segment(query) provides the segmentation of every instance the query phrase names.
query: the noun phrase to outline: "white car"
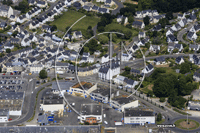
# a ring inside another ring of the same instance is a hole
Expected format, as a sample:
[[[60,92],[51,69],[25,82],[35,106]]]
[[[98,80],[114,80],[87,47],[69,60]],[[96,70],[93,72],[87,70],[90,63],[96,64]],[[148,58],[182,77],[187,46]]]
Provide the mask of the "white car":
[[[107,121],[103,121],[105,122],[103,123],[107,125],[109,123]]]

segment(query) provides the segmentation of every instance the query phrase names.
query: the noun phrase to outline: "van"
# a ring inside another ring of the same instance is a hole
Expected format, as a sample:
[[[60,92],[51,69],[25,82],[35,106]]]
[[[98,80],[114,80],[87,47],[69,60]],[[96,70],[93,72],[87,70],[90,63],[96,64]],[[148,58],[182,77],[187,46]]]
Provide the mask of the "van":
[[[107,121],[103,121],[105,122],[103,123],[107,125],[109,123]]]

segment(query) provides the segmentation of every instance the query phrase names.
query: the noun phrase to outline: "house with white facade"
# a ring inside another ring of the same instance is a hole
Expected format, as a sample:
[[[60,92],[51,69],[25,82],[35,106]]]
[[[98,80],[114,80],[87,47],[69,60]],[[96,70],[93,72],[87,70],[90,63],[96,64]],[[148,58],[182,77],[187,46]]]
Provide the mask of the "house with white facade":
[[[0,15],[1,17],[5,17],[10,18],[11,15],[15,15],[14,14],[13,10],[11,6],[7,6],[7,5],[0,4]]]
[[[113,78],[113,76],[120,74],[120,67],[119,62],[112,61],[111,65],[110,67],[110,63],[104,64],[106,65],[101,66],[100,70],[99,68],[98,77],[102,80],[109,80]]]

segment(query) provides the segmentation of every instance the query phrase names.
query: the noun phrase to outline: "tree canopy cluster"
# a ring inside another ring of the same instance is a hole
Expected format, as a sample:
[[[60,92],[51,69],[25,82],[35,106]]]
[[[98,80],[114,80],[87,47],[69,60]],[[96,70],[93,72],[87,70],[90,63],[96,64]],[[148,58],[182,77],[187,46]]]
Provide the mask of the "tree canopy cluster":
[[[151,10],[157,9],[157,11],[162,13],[166,13],[171,11],[172,12],[178,12],[180,11],[185,12],[196,7],[200,7],[200,1],[198,0],[138,0],[138,8],[141,12],[141,10],[149,9],[153,9]]]
[[[178,76],[172,73],[168,74],[165,69],[161,68],[156,68],[152,75],[149,77],[144,79],[147,81],[153,82],[154,86],[153,87],[153,93],[154,93],[156,97],[168,97],[168,101],[171,105],[179,108],[183,108],[186,101],[187,100],[180,96],[190,95],[192,91],[198,88],[198,83],[193,83],[193,78],[192,74],[185,75],[179,74]]]
[[[112,23],[114,16],[113,16],[110,14],[106,14],[108,13],[104,14],[103,14],[101,18],[100,22],[98,22],[97,26],[97,30],[100,32],[104,32],[105,30],[105,28],[104,30],[105,26],[111,23]]]

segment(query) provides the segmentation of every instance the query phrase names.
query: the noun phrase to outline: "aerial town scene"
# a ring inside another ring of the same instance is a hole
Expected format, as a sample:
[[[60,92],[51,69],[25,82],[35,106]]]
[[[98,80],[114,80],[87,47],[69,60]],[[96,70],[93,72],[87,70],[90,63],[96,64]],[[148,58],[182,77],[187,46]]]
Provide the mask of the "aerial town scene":
[[[0,0],[0,133],[200,133],[200,0]]]

